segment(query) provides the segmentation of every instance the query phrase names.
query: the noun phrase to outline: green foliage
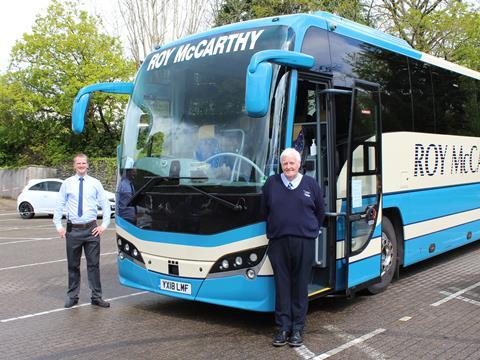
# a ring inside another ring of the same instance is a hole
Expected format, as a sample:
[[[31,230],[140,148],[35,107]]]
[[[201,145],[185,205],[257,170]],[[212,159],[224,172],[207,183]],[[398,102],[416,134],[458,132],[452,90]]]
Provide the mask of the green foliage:
[[[106,190],[113,192],[115,192],[116,184],[116,158],[107,158],[103,157],[99,158],[89,157],[89,167],[88,174],[93,177],[99,179]],[[69,177],[73,175],[74,173],[72,162],[73,155],[70,159],[64,161],[56,165],[57,171],[57,176],[64,179]]]
[[[478,61],[480,38],[480,19],[478,10],[467,3],[455,0],[412,0],[408,1],[388,0],[381,0],[382,5],[380,12],[383,17],[382,22],[378,21],[377,25],[394,35],[398,36],[405,40],[416,49],[452,61],[456,61],[475,69],[479,69]]]
[[[28,164],[55,165],[70,159],[74,153],[82,151],[95,157],[115,155],[115,149],[121,133],[121,119],[126,103],[126,97],[121,98],[98,94],[94,99],[85,133],[79,137],[71,132],[71,111],[74,97],[83,86],[98,82],[127,81],[133,77],[135,70],[134,63],[124,60],[119,39],[100,33],[101,22],[98,18],[90,16],[73,2],[61,2],[54,0],[50,5],[45,16],[37,16],[32,32],[24,35],[15,45],[12,50],[9,70],[0,80],[0,165],[21,165]]]
[[[225,0],[222,5],[216,17],[215,22],[217,26],[251,19],[282,15],[300,13],[306,13],[321,10],[331,12],[358,22],[367,23],[368,19],[363,15],[367,13],[364,9],[365,5],[360,1],[344,0]]]
[[[476,70],[480,70],[480,16],[478,6],[474,7],[475,2],[465,2],[454,0],[324,0],[224,0],[215,20],[216,25],[222,25],[257,18],[297,13],[306,13],[321,10],[333,13],[354,21],[375,27],[406,40],[415,49],[456,62]]]

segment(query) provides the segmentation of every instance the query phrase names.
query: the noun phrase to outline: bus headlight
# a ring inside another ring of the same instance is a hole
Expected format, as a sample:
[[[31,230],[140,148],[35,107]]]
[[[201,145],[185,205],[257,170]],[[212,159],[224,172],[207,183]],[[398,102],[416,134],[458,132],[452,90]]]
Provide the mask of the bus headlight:
[[[122,237],[117,234],[117,246],[119,254],[120,259],[122,260],[126,258],[128,258],[131,260],[135,260],[143,264],[144,264],[144,261],[142,256],[140,252],[134,245]]]
[[[243,261],[242,257],[241,256],[237,256],[235,259],[235,265],[238,267],[242,265]]]
[[[218,259],[212,267],[209,273],[216,273],[230,271],[235,271],[241,269],[253,268],[259,264],[264,257],[268,246],[263,246],[259,247],[225,255]],[[253,277],[257,276],[254,270],[252,270],[254,274]],[[232,264],[234,266],[229,266]]]

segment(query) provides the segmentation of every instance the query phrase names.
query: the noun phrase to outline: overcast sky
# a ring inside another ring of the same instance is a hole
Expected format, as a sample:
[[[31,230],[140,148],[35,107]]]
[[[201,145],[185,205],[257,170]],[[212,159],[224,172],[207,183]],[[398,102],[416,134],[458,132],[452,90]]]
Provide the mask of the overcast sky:
[[[4,73],[7,69],[10,52],[16,40],[20,39],[25,32],[30,32],[37,14],[41,13],[45,15],[48,5],[51,0],[10,0],[6,1],[2,1],[0,15],[0,73]],[[105,27],[105,31],[111,35],[116,35],[119,27],[117,22],[118,20],[118,4],[117,0],[82,0],[83,8],[87,9],[90,13],[101,17]]]

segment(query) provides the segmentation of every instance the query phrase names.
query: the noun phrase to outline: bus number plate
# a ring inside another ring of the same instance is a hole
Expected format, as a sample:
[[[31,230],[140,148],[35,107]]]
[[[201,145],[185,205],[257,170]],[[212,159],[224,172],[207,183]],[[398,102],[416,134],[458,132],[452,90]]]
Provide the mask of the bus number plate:
[[[174,292],[191,295],[191,284],[187,283],[161,279],[160,282],[160,289],[163,290]]]

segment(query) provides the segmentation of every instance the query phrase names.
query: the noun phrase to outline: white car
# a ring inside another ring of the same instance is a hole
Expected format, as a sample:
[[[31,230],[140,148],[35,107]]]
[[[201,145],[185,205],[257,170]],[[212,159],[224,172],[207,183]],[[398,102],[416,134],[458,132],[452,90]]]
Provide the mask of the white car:
[[[25,219],[30,219],[36,214],[44,214],[53,215],[54,213],[58,193],[63,182],[61,179],[50,178],[48,179],[31,179],[19,195],[17,199],[17,208],[21,217]],[[107,191],[105,191],[110,204],[111,210],[113,215],[115,211],[115,194]],[[99,215],[101,215],[101,210],[99,210]],[[64,210],[64,216],[66,213],[64,208]]]

